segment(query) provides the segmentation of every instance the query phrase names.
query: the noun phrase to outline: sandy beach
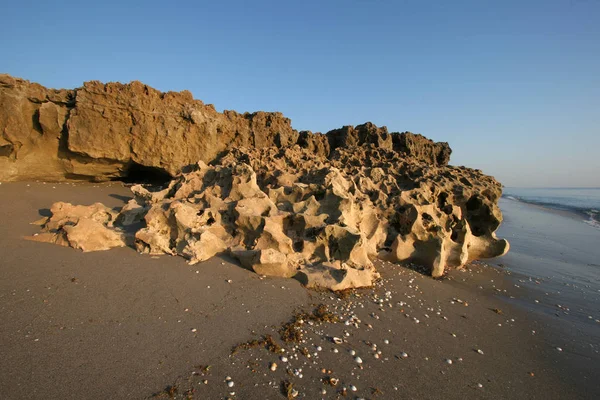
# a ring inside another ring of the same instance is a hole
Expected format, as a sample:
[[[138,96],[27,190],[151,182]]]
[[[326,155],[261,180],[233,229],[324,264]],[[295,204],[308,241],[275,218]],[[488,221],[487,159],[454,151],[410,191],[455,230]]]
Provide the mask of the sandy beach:
[[[426,398],[594,398],[600,395],[597,279],[573,269],[594,263],[594,228],[560,215],[502,200],[506,219],[500,233],[512,240],[513,250],[506,257],[472,265],[465,271],[452,271],[445,279],[435,280],[405,267],[378,262],[383,279],[375,288],[352,291],[344,296],[308,290],[292,279],[263,278],[225,257],[190,266],[180,257],[138,255],[131,247],[91,253],[22,239],[38,230],[33,223],[57,200],[87,205],[100,200],[110,207],[121,207],[131,194],[121,183],[96,184],[18,183],[0,185],[1,223],[0,295],[1,397],[7,399],[86,398],[90,399],[175,398],[221,399],[283,399],[282,388],[287,381],[299,398]],[[304,341],[289,344],[281,340],[279,331],[298,311],[310,313],[321,303],[341,322],[306,321],[298,327]],[[261,345],[241,347],[232,355],[232,348],[271,335],[284,353],[273,352]],[[559,239],[564,248],[547,244],[552,235],[561,235],[559,229],[573,229]],[[553,265],[534,275],[533,264]],[[342,344],[333,344],[332,337],[343,338]],[[542,225],[543,221],[554,226],[554,231]],[[271,372],[271,363],[278,363],[276,370]]]

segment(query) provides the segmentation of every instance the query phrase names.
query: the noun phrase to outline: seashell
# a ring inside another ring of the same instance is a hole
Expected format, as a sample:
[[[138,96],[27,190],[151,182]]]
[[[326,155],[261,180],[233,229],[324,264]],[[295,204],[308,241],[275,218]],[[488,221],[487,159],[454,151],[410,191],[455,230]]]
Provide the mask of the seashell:
[[[339,344],[343,343],[343,339],[337,337],[333,337],[332,340],[335,344]]]
[[[276,371],[277,367],[277,364],[273,362],[273,363],[270,364],[270,370],[272,371]]]
[[[354,361],[358,364],[362,364],[363,362],[363,360],[358,356],[356,357],[355,357]]]

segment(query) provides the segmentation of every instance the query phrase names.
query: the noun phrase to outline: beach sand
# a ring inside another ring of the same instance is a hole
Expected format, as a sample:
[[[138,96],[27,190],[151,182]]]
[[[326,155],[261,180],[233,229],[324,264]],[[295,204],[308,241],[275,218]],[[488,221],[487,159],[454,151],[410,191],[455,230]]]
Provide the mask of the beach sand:
[[[340,398],[343,386],[347,389],[347,398],[394,399],[535,398],[539,399],[600,398],[598,340],[598,302],[590,282],[590,298],[564,297],[561,305],[575,311],[571,313],[551,305],[562,294],[538,290],[553,283],[552,274],[533,275],[524,264],[540,262],[532,254],[549,254],[542,239],[537,243],[534,228],[529,241],[522,241],[528,222],[509,205],[502,233],[512,240],[513,251],[503,258],[489,261],[498,268],[475,262],[467,271],[452,271],[445,280],[435,280],[405,267],[377,263],[383,278],[376,288],[354,291],[343,297],[327,292],[307,291],[296,280],[259,277],[225,256],[189,267],[181,257],[139,255],[130,247],[92,253],[22,239],[38,231],[38,227],[29,223],[39,219],[56,200],[88,205],[96,201],[119,208],[131,195],[123,184],[65,184],[22,182],[0,184],[0,375],[0,397],[4,399],[132,399],[157,398],[238,399],[282,399],[281,383],[289,380],[301,399]],[[343,320],[338,323],[309,321],[302,325],[304,343],[284,344],[277,331],[298,311],[310,312],[321,303]],[[288,362],[261,346],[231,352],[235,346],[269,334],[284,348]],[[564,265],[556,265],[557,271],[568,268],[579,248],[567,246]],[[336,387],[322,383],[329,376],[340,380]],[[331,336],[344,338],[343,344],[332,344]],[[358,327],[344,324],[353,314]],[[275,372],[268,369],[272,362],[279,364]],[[226,377],[232,377],[233,387],[227,386]],[[583,301],[591,307],[578,311]],[[353,349],[363,362],[356,363]]]

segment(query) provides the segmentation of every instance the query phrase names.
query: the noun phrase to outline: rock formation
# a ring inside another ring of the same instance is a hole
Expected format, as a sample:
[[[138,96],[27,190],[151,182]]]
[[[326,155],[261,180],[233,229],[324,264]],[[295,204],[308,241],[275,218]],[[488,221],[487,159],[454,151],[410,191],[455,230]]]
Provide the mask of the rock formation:
[[[51,207],[52,216],[42,222],[42,233],[30,238],[91,251],[131,245],[141,253],[179,255],[196,264],[223,252],[233,255],[245,267],[265,276],[295,277],[307,286],[339,290],[372,285],[378,276],[372,261],[376,258],[397,262],[411,262],[427,266],[434,277],[442,276],[446,268],[460,268],[472,260],[500,256],[508,251],[508,242],[494,236],[503,218],[497,205],[502,185],[480,171],[447,165],[451,151],[447,143],[437,143],[409,132],[393,133],[369,123],[337,129],[325,134],[295,131],[280,113],[239,114],[229,111],[218,113],[213,107],[193,99],[189,92],[161,93],[138,82],[128,84],[88,82],[81,89],[56,91],[4,75],[0,77],[0,124],[3,128],[0,144],[0,179],[101,179],[126,178],[135,172],[158,173],[173,179],[159,190],[136,184],[131,189],[135,198],[117,212],[99,204],[84,207],[58,202]]]
[[[434,167],[372,144],[351,147],[340,147],[326,158],[298,145],[285,148],[233,149],[209,166],[201,161],[189,171],[176,176],[165,189],[153,192],[141,185],[131,187],[135,197],[117,214],[97,204],[83,209],[59,202],[52,207],[52,215],[44,225],[44,232],[33,239],[72,246],[88,251],[123,245],[129,239],[140,253],[181,255],[193,263],[207,260],[220,253],[228,252],[237,258],[243,266],[262,275],[295,277],[309,287],[321,287],[337,290],[371,285],[378,276],[372,262],[375,257],[395,262],[413,262],[429,267],[433,276],[440,277],[448,267],[461,267],[472,260],[503,255],[508,249],[508,242],[496,238],[494,233],[502,219],[497,203],[502,187],[492,178],[465,167]],[[104,247],[95,240],[99,236],[107,239]],[[136,224],[140,227],[132,231],[127,228]],[[81,237],[91,239],[87,245]]]
[[[157,175],[168,179],[180,172],[186,166],[201,160],[207,163],[212,162],[224,151],[239,147],[263,148],[275,146],[279,148],[307,142],[324,157],[340,146],[351,146],[372,143],[416,157],[433,165],[446,165],[451,151],[447,143],[435,143],[421,136],[408,133],[388,134],[386,127],[378,128],[371,124],[355,127],[345,127],[323,135],[306,132],[299,133],[291,127],[291,121],[280,113],[259,112],[242,114],[232,111],[217,112],[213,106],[194,99],[189,91],[163,93],[137,81],[128,84],[87,82],[80,88],[72,90],[53,90],[28,81],[0,74],[0,181],[41,179],[57,181],[74,179],[100,181],[126,178],[139,173]]]

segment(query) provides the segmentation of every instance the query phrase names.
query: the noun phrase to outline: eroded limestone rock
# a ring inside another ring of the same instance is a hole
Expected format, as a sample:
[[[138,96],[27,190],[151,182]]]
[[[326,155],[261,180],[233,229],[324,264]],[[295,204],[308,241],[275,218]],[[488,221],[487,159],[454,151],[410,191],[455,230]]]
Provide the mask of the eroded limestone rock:
[[[434,278],[441,276],[447,268],[460,268],[471,260],[500,256],[508,250],[508,242],[496,238],[495,233],[502,219],[497,203],[502,187],[493,179],[476,170],[448,166],[436,167],[411,158],[405,158],[391,148],[382,149],[373,141],[353,147],[337,147],[328,159],[298,145],[284,148],[234,149],[209,166],[201,161],[187,172],[176,176],[165,189],[152,191],[140,185],[131,187],[135,197],[118,214],[98,204],[88,207],[80,207],[57,203],[44,229],[53,235],[50,241],[85,249],[101,249],[93,235],[71,238],[75,234],[70,226],[84,219],[84,229],[95,228],[87,221],[96,221],[99,236],[113,231],[118,236],[121,230],[143,220],[143,226],[135,232],[135,247],[141,253],[180,255],[193,264],[228,251],[245,267],[261,275],[295,277],[309,287],[320,287],[336,290],[372,285],[379,276],[371,261],[376,258],[397,262],[414,262],[429,267]]]
[[[96,203],[90,206],[73,205],[69,203],[57,202],[51,208],[52,216],[41,222],[44,231],[40,234],[28,238],[32,240],[53,243],[78,249],[84,252],[106,250],[116,247],[122,247],[126,245],[124,233],[116,229],[113,224],[118,214],[100,203]]]
[[[69,180],[104,181],[117,178],[127,178],[141,172],[169,178],[181,172],[183,168],[200,160],[209,163],[214,161],[224,152],[238,147],[261,148],[271,147],[284,148],[297,144],[322,157],[329,157],[336,149],[371,144],[435,165],[447,165],[451,150],[447,143],[436,143],[422,136],[409,133],[388,133],[387,128],[368,123],[354,127],[348,126],[324,134],[298,131],[292,128],[290,119],[277,112],[238,113],[234,111],[217,112],[212,105],[196,100],[189,91],[163,93],[137,81],[126,84],[117,83],[85,82],[82,87],[71,90],[53,90],[31,82],[0,73],[0,181],[41,179],[54,181]],[[278,178],[282,185],[294,182],[294,174],[281,174]]]
[[[429,267],[433,276],[441,276],[447,268],[458,268],[475,259],[499,256],[508,251],[508,242],[497,238],[495,233],[503,218],[497,205],[502,185],[477,170],[448,166],[451,147],[409,132],[396,133],[370,123],[333,130],[325,134],[293,130],[290,120],[281,114],[261,112],[240,114],[233,111],[217,112],[213,106],[194,99],[189,91],[163,93],[139,82],[102,84],[93,80],[74,90],[54,90],[0,73],[0,180],[104,180],[129,177],[135,173],[173,178],[168,186],[156,191],[140,185],[131,187],[135,198],[117,213],[99,204],[86,207],[57,202],[52,208],[52,216],[43,223],[43,232],[34,238],[88,251],[101,250],[128,244],[142,253],[180,255],[193,264],[228,251],[246,267],[260,274],[297,278],[310,287],[325,287],[335,290],[372,285],[378,276],[371,260],[380,258],[396,262],[415,262]]]

